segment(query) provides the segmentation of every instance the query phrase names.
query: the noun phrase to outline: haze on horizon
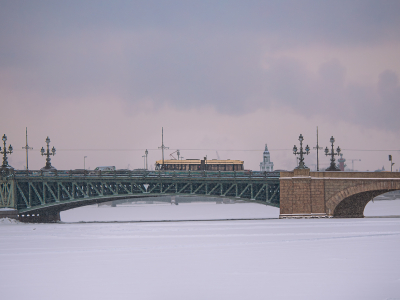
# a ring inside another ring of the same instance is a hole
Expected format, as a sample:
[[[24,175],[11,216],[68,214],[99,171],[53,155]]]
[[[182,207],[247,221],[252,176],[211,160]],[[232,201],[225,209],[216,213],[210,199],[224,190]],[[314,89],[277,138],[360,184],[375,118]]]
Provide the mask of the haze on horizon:
[[[170,149],[165,156],[179,148],[185,158],[217,157],[244,160],[246,169],[258,170],[266,142],[276,169],[293,169],[297,161],[291,150],[301,132],[312,149],[316,144],[316,127],[318,125],[320,146],[329,146],[329,137],[334,136],[351,168],[351,159],[362,159],[354,165],[359,170],[390,169],[387,155],[392,154],[396,169],[400,168],[400,83],[400,1],[196,1],[71,1],[65,2],[0,0],[0,93],[1,105],[0,134],[6,134],[15,151],[8,159],[13,168],[22,169],[25,165],[25,127],[28,127],[29,145],[34,148],[29,155],[29,169],[40,169],[46,162],[39,152],[48,135],[58,152],[51,162],[58,169],[83,168],[83,157],[87,156],[86,167],[94,168],[100,165],[114,165],[118,168],[142,168],[144,149],[149,149],[149,165],[161,158],[161,127],[164,127],[164,142]],[[313,169],[317,156],[314,149],[306,158],[306,164]],[[320,152],[321,168],[327,167],[329,159]]]

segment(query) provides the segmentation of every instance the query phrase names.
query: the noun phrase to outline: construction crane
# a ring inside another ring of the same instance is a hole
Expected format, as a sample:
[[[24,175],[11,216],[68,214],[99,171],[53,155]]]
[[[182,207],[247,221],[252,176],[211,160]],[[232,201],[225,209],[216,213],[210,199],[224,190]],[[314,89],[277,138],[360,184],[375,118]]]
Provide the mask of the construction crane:
[[[354,171],[354,161],[361,161],[361,159],[348,159],[352,161],[352,171]]]

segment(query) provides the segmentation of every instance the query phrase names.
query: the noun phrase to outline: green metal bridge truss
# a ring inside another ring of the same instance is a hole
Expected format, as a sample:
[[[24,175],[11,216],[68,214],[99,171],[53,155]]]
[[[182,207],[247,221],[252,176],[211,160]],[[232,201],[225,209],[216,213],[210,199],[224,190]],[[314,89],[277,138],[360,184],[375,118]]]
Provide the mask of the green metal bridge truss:
[[[197,172],[168,172],[164,171],[132,172],[117,173],[113,172],[74,174],[70,171],[44,172],[27,172],[19,171],[0,178],[0,208],[5,207],[17,209],[20,217],[36,217],[41,215],[40,221],[59,217],[59,212],[76,207],[120,199],[153,197],[169,195],[177,195],[182,196],[197,195],[238,199],[279,207],[279,172],[273,172],[207,172],[203,171]]]

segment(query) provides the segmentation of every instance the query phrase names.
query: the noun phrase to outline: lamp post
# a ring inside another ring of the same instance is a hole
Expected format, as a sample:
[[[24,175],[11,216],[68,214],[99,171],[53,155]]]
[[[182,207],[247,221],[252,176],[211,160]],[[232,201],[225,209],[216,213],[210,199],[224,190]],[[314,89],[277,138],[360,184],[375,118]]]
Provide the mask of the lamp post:
[[[46,141],[47,147],[47,152],[44,151],[46,150],[42,147],[40,151],[42,156],[46,155],[46,165],[41,170],[47,171],[54,170],[56,169],[51,165],[51,160],[50,156],[53,155],[54,157],[56,150],[54,146],[53,146],[50,153],[49,147],[50,141],[49,137],[47,137],[45,141]]]
[[[165,147],[164,143],[163,142],[163,126],[162,129],[162,143],[161,147],[157,147],[162,150],[162,165],[161,170],[165,170],[164,155],[164,151],[165,149],[169,149],[169,147]]]
[[[393,163],[392,156],[393,155],[389,155],[389,160],[391,163],[391,171],[392,173],[392,168],[395,163]]]
[[[144,169],[145,169],[146,155],[141,156],[144,158]]]
[[[148,170],[148,164],[147,161],[148,163],[147,158],[148,154],[148,150],[146,148],[145,153],[145,169]]]
[[[330,167],[325,170],[328,171],[340,171],[340,169],[336,166],[335,161],[335,155],[337,155],[339,156],[341,151],[340,147],[337,147],[336,152],[335,154],[334,149],[334,144],[335,140],[332,135],[331,139],[330,137],[331,147],[331,151],[329,154],[329,150],[327,146],[324,151],[326,156],[331,155],[331,162]]]
[[[3,142],[3,151],[1,151],[1,146],[0,149],[0,153],[3,154],[3,162],[1,168],[2,171],[6,171],[14,169],[12,167],[8,165],[8,161],[7,154],[9,154],[13,153],[13,147],[10,145],[9,144],[8,151],[6,146],[7,136],[4,134],[2,138]]]
[[[21,148],[26,150],[26,170],[28,170],[29,169],[28,164],[28,150],[33,150],[33,148],[28,146],[28,141],[27,130],[27,126],[26,129],[26,146]]]
[[[308,145],[307,145],[304,153],[302,144],[304,139],[301,133],[299,137],[300,145],[300,150],[299,152],[297,151],[298,149],[296,145],[294,145],[293,150],[293,154],[296,155],[300,154],[299,161],[299,165],[295,168],[298,169],[306,169],[307,167],[304,163],[304,154],[307,154],[308,156],[310,149]]]
[[[85,166],[85,160],[87,157],[88,156],[84,156],[84,171],[86,169]]]
[[[319,150],[321,150],[324,148],[320,147],[319,148],[318,139],[318,125],[317,128],[317,143],[316,147],[314,147],[312,148],[317,150],[317,163],[316,168],[318,172],[319,170],[319,154],[318,156]]]

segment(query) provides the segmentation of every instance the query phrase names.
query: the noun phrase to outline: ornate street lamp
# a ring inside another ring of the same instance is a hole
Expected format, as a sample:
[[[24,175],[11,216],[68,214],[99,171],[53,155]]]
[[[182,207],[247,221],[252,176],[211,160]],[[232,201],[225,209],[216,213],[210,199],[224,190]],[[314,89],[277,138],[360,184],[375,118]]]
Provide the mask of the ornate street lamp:
[[[2,138],[3,142],[3,151],[1,151],[1,146],[0,149],[0,153],[3,154],[3,162],[1,168],[2,171],[12,170],[13,169],[12,167],[8,165],[8,161],[7,154],[9,154],[13,153],[13,147],[10,145],[9,144],[8,151],[6,146],[7,136],[4,134]]]
[[[341,151],[340,147],[337,147],[336,152],[335,154],[334,149],[334,144],[335,140],[333,136],[330,138],[331,146],[331,151],[329,154],[329,150],[327,146],[324,151],[326,156],[331,155],[331,162],[330,167],[325,170],[328,171],[342,171],[336,166],[335,161],[335,155],[337,155],[339,156]]]
[[[302,155],[307,154],[308,156],[310,149],[308,145],[307,145],[305,149],[306,152],[303,151],[303,148],[302,143],[304,139],[301,133],[299,137],[300,145],[300,150],[299,152],[297,151],[298,149],[296,145],[294,145],[293,149],[293,153],[294,155],[298,155],[299,154],[300,156],[299,161],[299,165],[295,168],[298,169],[306,169],[307,167],[304,163],[304,156]]]
[[[48,136],[46,139],[47,148],[47,152],[44,151],[46,150],[42,147],[40,151],[42,156],[46,155],[46,165],[41,170],[46,171],[57,170],[51,165],[51,161],[50,156],[53,155],[54,157],[56,150],[53,145],[51,152],[52,152],[51,154],[49,148],[50,140]]]

